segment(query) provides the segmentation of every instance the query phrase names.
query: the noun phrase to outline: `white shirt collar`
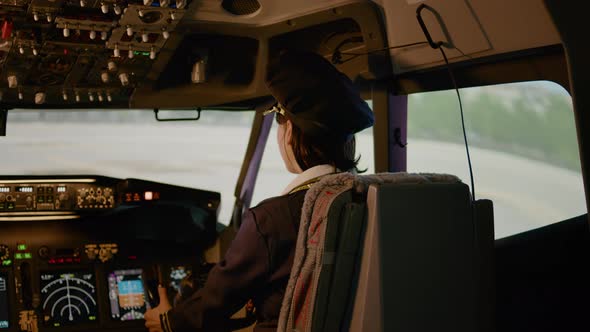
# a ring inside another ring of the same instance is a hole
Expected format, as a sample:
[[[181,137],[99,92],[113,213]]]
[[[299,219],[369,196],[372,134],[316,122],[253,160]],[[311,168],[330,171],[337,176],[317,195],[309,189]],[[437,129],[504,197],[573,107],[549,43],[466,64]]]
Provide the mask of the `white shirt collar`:
[[[337,172],[334,166],[327,164],[321,164],[323,165],[318,165],[310,168],[303,172],[297,175],[297,176],[285,189],[281,195],[285,195],[289,193],[294,189],[308,181],[321,176]]]

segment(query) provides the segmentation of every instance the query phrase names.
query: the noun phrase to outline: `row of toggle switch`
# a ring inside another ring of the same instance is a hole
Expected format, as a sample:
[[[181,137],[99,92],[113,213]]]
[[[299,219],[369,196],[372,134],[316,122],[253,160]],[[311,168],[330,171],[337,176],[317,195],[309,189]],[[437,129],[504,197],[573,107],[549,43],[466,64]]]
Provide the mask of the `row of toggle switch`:
[[[103,91],[97,90],[99,91],[88,91],[87,95],[88,101],[93,102],[97,101],[100,102],[112,102],[113,98],[111,93],[107,91],[105,94]],[[34,100],[35,104],[40,105],[45,103],[46,99],[46,92],[36,92],[34,96]],[[80,92],[76,91],[74,94],[74,100],[77,102],[81,102],[82,100]],[[69,101],[69,95],[67,91],[63,91],[62,95],[63,101]],[[126,73],[122,73],[123,78],[122,76],[121,80],[125,80],[124,86],[129,84],[128,78]],[[18,100],[24,100],[24,95],[23,91],[18,91]],[[0,102],[3,98],[3,93],[0,89]]]

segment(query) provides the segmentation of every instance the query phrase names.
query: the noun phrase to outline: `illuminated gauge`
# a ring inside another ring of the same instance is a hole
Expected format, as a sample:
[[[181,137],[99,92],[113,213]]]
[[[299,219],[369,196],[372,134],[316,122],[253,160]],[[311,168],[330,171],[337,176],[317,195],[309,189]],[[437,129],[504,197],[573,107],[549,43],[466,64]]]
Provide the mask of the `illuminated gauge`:
[[[181,286],[183,279],[184,279],[190,274],[191,274],[190,268],[183,266],[177,266],[171,268],[170,277],[170,286],[177,291],[177,292],[181,290]]]
[[[41,275],[41,287],[42,305],[44,317],[44,321],[46,325],[55,327],[95,321],[97,316],[96,290],[94,284],[94,276],[92,273],[80,272],[48,272]]]
[[[9,306],[8,298],[9,292],[13,291],[8,283],[8,276],[5,272],[0,272],[0,331],[10,327],[9,324],[10,319]]]
[[[142,269],[130,269],[126,270],[118,270],[114,271],[108,275],[109,299],[111,307],[111,314],[113,319],[118,321],[139,320],[143,319],[145,311],[151,308],[149,303],[145,300],[147,296],[146,291],[143,285],[142,274]]]
[[[7,245],[2,245],[4,244],[0,245],[0,261],[4,261],[9,259],[10,257],[10,251]]]

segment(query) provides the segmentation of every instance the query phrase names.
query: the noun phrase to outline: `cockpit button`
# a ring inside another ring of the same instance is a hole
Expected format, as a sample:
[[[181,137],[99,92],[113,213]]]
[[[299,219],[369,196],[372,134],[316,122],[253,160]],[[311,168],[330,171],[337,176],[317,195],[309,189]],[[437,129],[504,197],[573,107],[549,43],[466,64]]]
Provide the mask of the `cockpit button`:
[[[39,248],[38,253],[39,257],[43,259],[45,259],[49,258],[50,252],[49,248],[47,246],[43,246]]]

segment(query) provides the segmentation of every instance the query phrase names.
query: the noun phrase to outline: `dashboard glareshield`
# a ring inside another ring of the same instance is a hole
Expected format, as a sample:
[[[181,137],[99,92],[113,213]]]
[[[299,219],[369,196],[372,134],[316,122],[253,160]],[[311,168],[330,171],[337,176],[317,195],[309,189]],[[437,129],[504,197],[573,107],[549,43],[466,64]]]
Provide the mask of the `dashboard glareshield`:
[[[5,272],[0,272],[0,329],[6,329],[10,327],[9,319],[8,300],[8,276]]]
[[[74,325],[83,323],[94,322],[97,318],[97,307],[95,281],[94,273],[87,271],[49,271],[41,273],[41,295],[43,314],[43,323],[47,326],[59,327],[65,325]]]
[[[108,274],[109,299],[112,319],[119,321],[130,321],[143,319],[146,311],[150,306],[146,299],[147,297],[142,277],[143,269],[123,269],[121,270],[116,270]]]

